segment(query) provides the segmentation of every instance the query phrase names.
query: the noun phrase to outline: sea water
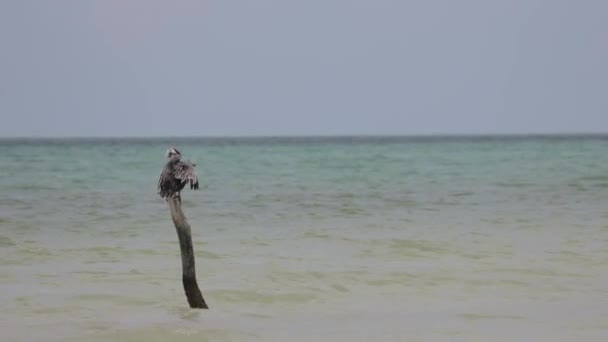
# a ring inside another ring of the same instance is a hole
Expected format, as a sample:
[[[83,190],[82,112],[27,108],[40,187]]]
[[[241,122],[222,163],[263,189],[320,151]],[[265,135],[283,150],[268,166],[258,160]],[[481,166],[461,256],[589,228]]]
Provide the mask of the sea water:
[[[368,137],[152,139],[4,139],[0,146],[0,341],[375,341],[603,341],[608,340],[608,136]],[[189,310],[183,290],[179,246],[166,202],[156,194],[156,184],[167,147],[176,146],[185,157],[196,163],[202,189],[182,191],[183,208],[192,228],[198,281],[210,310]]]

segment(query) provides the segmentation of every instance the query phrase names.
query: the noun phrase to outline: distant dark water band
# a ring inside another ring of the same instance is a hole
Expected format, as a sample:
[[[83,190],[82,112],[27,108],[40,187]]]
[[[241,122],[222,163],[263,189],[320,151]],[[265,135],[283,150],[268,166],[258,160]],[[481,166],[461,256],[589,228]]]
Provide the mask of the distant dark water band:
[[[313,145],[336,144],[340,145],[363,144],[393,144],[416,143],[443,143],[508,142],[561,141],[565,142],[580,141],[608,141],[608,133],[601,134],[555,134],[507,135],[432,135],[374,136],[370,135],[336,136],[279,136],[257,137],[106,137],[84,138],[77,137],[71,138],[0,138],[0,145],[89,145],[148,145],[153,144],[170,145],[174,144],[185,145],[227,146],[236,145]]]

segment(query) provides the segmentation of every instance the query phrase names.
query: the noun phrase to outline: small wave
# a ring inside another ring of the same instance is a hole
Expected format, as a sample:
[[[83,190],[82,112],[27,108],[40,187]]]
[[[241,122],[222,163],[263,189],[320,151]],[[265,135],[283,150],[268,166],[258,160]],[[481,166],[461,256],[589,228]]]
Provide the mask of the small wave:
[[[1,236],[0,234],[0,247],[11,247],[16,245],[16,243],[12,240],[9,238],[5,236]]]
[[[535,185],[531,183],[521,182],[497,182],[496,185],[500,187],[513,188],[522,188],[531,187]]]
[[[447,249],[441,246],[439,246],[435,243],[430,241],[418,240],[410,240],[396,239],[392,240],[379,242],[382,244],[387,244],[390,250],[400,255],[414,256],[420,256],[421,254],[428,255],[435,255],[439,256],[447,252]]]
[[[387,198],[383,200],[387,203],[387,204],[398,207],[409,208],[415,208],[420,206],[423,204],[420,202],[412,199],[402,198]]]
[[[332,288],[337,291],[340,292],[346,293],[351,291],[346,287],[342,285],[338,284],[332,284],[331,287]]]
[[[71,301],[82,302],[100,302],[105,303],[110,302],[116,305],[124,306],[137,305],[155,304],[157,302],[151,299],[147,300],[136,298],[132,296],[128,296],[112,294],[84,294],[82,295],[77,295],[70,298]]]
[[[60,190],[60,188],[54,187],[47,185],[27,184],[18,184],[10,187],[7,189],[18,190],[26,191],[30,190],[41,191],[45,191]]]
[[[438,200],[430,203],[430,204],[438,206],[455,206],[460,204],[459,202],[447,200],[442,198]]]
[[[450,196],[455,197],[466,197],[471,196],[475,194],[474,192],[466,191],[464,192],[457,192],[450,194]]]
[[[222,259],[222,256],[218,254],[211,252],[203,250],[197,250],[196,252],[195,250],[195,255],[197,258],[208,259],[214,259],[212,260]]]
[[[314,231],[307,231],[302,234],[303,239],[304,238],[319,239],[329,239],[330,237],[330,235]]]
[[[111,273],[103,271],[79,271],[77,272],[72,272],[75,274],[84,276],[101,277],[106,277],[111,274]]]
[[[608,175],[594,175],[592,176],[584,176],[577,178],[577,180],[586,181],[608,181]]]
[[[339,209],[342,214],[350,215],[354,215],[352,216],[364,214],[366,212],[362,209],[357,207],[343,207]]]
[[[28,202],[20,199],[14,198],[2,198],[4,199],[0,199],[0,205],[7,206],[13,206],[17,208],[23,208],[24,206],[28,206],[31,204]]]
[[[214,291],[208,291],[210,297],[212,297],[229,302],[246,303],[271,304],[284,303],[291,303],[296,304],[309,302],[317,299],[316,295],[309,293],[294,292],[288,293],[265,293],[254,291],[230,290],[216,290]]]
[[[523,316],[505,315],[486,314],[476,313],[464,313],[459,315],[460,316],[468,320],[478,320],[499,319],[503,319],[520,320],[525,318]]]
[[[157,324],[151,327],[132,329],[118,329],[115,327],[107,327],[103,326],[93,331],[93,334],[77,341],[83,340],[90,341],[115,341],[119,342],[136,341],[198,341],[202,342],[217,341],[265,341],[255,334],[227,329],[213,328],[179,328],[163,326],[162,324]]]
[[[30,246],[32,247],[27,247],[20,250],[19,253],[24,256],[30,257],[41,258],[47,258],[51,256],[52,256],[52,254],[50,250],[46,248],[42,247],[34,246]]]
[[[330,275],[327,273],[316,271],[295,272],[293,271],[275,271],[269,274],[268,278],[274,282],[283,284],[288,283],[299,283],[313,279],[319,280],[326,279]]]

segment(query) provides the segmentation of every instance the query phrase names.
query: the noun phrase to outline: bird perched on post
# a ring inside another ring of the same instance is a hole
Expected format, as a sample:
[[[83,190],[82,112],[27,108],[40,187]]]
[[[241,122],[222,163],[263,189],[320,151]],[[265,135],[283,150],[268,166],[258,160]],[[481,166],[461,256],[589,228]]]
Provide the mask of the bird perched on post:
[[[195,173],[195,167],[196,165],[188,160],[183,162],[181,159],[181,153],[176,148],[172,147],[166,151],[166,157],[168,160],[161,172],[158,184],[159,195],[163,198],[167,198],[176,197],[181,200],[180,191],[189,183],[191,189],[195,190],[199,188],[198,178]]]

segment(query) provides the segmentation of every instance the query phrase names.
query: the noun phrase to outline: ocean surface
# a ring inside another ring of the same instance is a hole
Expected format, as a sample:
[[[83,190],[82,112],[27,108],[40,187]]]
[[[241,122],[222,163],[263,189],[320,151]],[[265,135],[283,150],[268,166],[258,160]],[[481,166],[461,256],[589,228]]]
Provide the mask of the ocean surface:
[[[608,340],[608,136],[372,137],[151,139],[0,139],[0,340],[5,341],[602,341]],[[183,192],[183,208],[192,228],[198,281],[210,310],[189,310],[182,287],[179,246],[166,202],[156,194],[156,185],[167,147],[174,146],[196,164],[202,189]]]

